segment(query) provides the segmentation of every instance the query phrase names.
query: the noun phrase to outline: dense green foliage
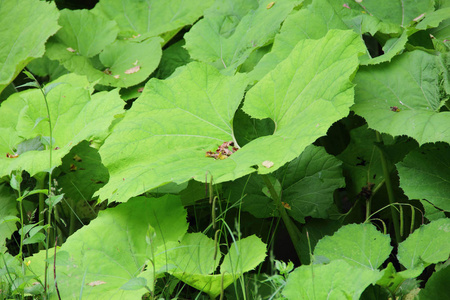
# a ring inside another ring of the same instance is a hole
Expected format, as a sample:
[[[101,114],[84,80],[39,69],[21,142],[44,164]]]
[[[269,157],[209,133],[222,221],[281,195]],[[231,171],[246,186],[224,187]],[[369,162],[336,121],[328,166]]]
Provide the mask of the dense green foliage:
[[[0,0],[0,299],[160,299],[216,299],[439,299],[447,294],[450,248],[450,105],[450,1],[446,0],[308,0],[190,0],[101,0],[95,5],[64,1]]]

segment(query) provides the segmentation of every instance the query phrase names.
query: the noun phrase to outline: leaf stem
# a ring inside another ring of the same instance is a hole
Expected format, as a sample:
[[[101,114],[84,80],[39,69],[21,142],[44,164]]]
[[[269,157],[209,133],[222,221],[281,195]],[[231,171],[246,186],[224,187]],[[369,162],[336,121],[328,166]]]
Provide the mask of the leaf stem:
[[[396,240],[397,243],[400,243],[402,241],[400,231],[400,221],[394,206],[393,204],[396,202],[389,173],[388,164],[387,160],[382,150],[379,147],[380,156],[383,172],[383,174],[388,195],[389,202],[391,205],[391,213],[393,221],[394,228]],[[383,143],[380,132],[376,131],[376,138],[378,143]]]
[[[268,189],[282,219],[287,229],[289,235],[293,244],[298,257],[301,262],[300,239],[301,234],[298,228],[287,214],[286,210],[282,204],[280,194],[279,196],[269,179],[268,175],[261,175]]]

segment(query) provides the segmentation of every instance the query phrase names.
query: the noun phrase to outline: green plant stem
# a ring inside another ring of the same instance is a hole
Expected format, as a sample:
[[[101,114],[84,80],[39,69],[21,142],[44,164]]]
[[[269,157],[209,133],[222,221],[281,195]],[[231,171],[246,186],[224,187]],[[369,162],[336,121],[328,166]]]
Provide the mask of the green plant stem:
[[[23,209],[23,201],[21,193],[21,190],[19,189],[18,193],[20,201],[19,201],[20,219],[21,229],[23,230],[24,224]],[[20,258],[23,268],[23,244],[25,232],[23,231],[22,230],[22,234],[20,236],[20,247],[18,257]]]
[[[39,200],[38,219],[38,223],[42,225],[44,225],[44,213],[43,213],[45,209],[45,200],[44,196],[46,196],[42,193],[39,193]],[[38,190],[39,189],[44,189],[45,183],[45,179],[46,175],[45,173],[41,173],[34,176],[37,182],[36,186]],[[43,250],[44,248],[42,243],[40,243],[39,246],[39,250]]]
[[[300,261],[301,261],[300,240],[301,233],[297,227],[288,215],[283,205],[282,206],[281,198],[275,190],[267,175],[261,175],[268,189],[284,223],[288,231],[288,233],[294,246],[295,250]]]
[[[380,149],[379,149],[382,166],[384,179],[385,179],[385,183],[388,195],[389,202],[391,205],[391,214],[392,216],[396,240],[397,244],[401,242],[402,241],[400,233],[400,221],[394,206],[395,202],[395,198],[389,173],[388,164],[388,163],[384,154],[382,150]],[[383,143],[381,136],[381,135],[377,130],[376,134],[377,142],[382,143]]]

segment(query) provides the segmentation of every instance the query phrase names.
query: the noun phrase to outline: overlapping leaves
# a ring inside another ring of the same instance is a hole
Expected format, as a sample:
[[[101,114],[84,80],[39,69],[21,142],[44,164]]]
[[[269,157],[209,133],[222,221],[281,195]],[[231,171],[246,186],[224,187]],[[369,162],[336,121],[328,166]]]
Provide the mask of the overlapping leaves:
[[[220,69],[226,69],[227,74],[233,74],[236,70],[254,50],[265,45],[271,41],[278,30],[282,22],[291,11],[294,6],[302,2],[297,0],[281,0],[271,5],[271,0],[257,1],[242,1],[242,4],[235,1],[226,0],[217,1],[212,7],[205,12],[205,18],[194,25],[186,36],[186,48],[189,52],[192,58],[205,62],[209,62]]]
[[[334,190],[344,186],[344,179],[342,175],[341,162],[334,157],[326,153],[325,149],[311,145],[306,148],[299,157],[290,162],[275,172],[272,178],[276,185],[280,187],[279,193],[284,204],[288,208],[287,213],[296,220],[303,223],[305,217],[328,218],[328,210],[333,206],[333,196]],[[229,196],[231,201],[239,201],[243,195],[241,207],[243,211],[248,211],[257,217],[264,218],[271,217],[278,214],[276,206],[271,198],[264,192],[266,188],[264,182],[260,176],[249,175],[251,179],[244,177],[234,181],[227,186],[230,193]]]
[[[70,149],[82,141],[100,138],[104,138],[115,115],[122,111],[123,103],[119,96],[118,89],[110,92],[102,92],[91,95],[92,87],[84,77],[71,74],[59,78],[55,83],[61,83],[48,93],[47,97],[52,125],[53,151],[52,168],[61,164],[61,158],[68,153]],[[50,169],[49,150],[44,150],[45,142],[49,140],[48,114],[42,93],[36,89],[14,94],[1,104],[0,111],[1,116],[0,123],[0,132],[7,134],[0,141],[0,148],[2,152],[0,159],[0,176],[8,175],[14,170],[26,170],[32,175]]]
[[[307,40],[299,43],[288,58],[264,78],[247,93],[243,110],[254,118],[270,118],[274,121],[276,130],[273,135],[259,138],[247,144],[228,158],[220,161],[205,157],[206,152],[216,149],[225,141],[234,141],[232,120],[243,95],[247,82],[242,74],[231,77],[222,75],[213,67],[199,63],[191,63],[165,81],[152,80],[147,84],[143,94],[105,143],[100,152],[111,174],[110,182],[98,193],[102,199],[125,201],[132,196],[171,181],[180,183],[193,178],[203,181],[210,173],[216,182],[236,179],[255,171],[255,165],[259,173],[270,173],[296,157],[317,138],[325,134],[331,124],[346,115],[353,100],[353,88],[349,80],[358,64],[357,55],[365,49],[357,35],[351,31],[330,31],[324,38],[314,41]],[[263,167],[264,160],[275,163],[272,167]]]
[[[147,285],[152,290],[155,277],[166,270],[166,256],[161,254],[169,247],[183,237],[187,230],[186,213],[177,197],[173,196],[166,196],[158,199],[135,198],[124,204],[101,213],[90,225],[81,229],[71,236],[57,252],[56,260],[58,276],[58,286],[62,299],[68,299],[82,295],[83,299],[96,299],[100,298],[119,299],[141,297],[147,290],[125,290],[120,288],[135,277],[145,279]],[[32,270],[43,279],[43,261],[44,251],[31,258]],[[52,299],[58,299],[55,291]],[[148,269],[144,270],[148,263]]]

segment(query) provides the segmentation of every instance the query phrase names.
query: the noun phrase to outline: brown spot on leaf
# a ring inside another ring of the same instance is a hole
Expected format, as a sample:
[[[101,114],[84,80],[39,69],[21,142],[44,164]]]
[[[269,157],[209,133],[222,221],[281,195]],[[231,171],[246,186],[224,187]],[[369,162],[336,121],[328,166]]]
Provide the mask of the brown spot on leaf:
[[[87,285],[92,286],[96,286],[104,284],[106,284],[106,282],[98,280],[99,281],[94,281],[87,284]]]
[[[267,7],[265,8],[269,9],[273,7],[275,3],[273,0],[272,2],[268,3]]]
[[[138,72],[140,70],[140,66],[136,66],[134,67],[129,69],[124,72],[126,74],[132,74]]]

